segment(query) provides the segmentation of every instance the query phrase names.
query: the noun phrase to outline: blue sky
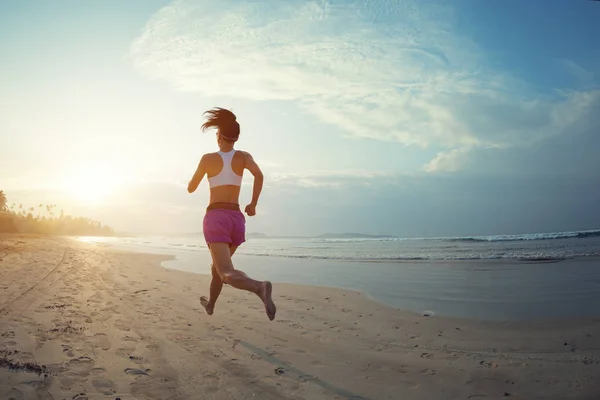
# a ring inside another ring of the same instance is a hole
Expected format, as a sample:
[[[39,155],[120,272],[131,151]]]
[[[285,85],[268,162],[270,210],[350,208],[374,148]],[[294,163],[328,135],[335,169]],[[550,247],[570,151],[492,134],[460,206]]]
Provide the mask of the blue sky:
[[[216,105],[233,109],[243,127],[239,147],[254,154],[266,173],[267,181],[258,216],[248,220],[248,229],[273,234],[309,234],[350,231],[417,236],[492,234],[597,228],[600,224],[598,183],[600,179],[600,54],[596,38],[600,37],[600,3],[585,1],[214,1],[136,2],[0,1],[0,105],[4,112],[0,124],[0,186],[12,201],[28,203],[55,202],[67,211],[96,217],[126,232],[198,232],[208,189],[189,197],[184,188],[202,153],[215,150],[214,135],[200,133],[201,112]],[[246,177],[243,195],[248,200],[252,181]]]

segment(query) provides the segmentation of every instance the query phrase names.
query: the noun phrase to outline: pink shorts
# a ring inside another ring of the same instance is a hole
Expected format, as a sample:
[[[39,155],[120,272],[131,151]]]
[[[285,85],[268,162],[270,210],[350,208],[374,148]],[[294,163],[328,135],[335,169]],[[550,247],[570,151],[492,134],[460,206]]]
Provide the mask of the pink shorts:
[[[238,246],[245,242],[245,218],[242,212],[238,210],[218,209],[208,210],[204,217],[203,224],[203,231],[205,240],[208,245],[212,243],[228,243],[235,246]]]

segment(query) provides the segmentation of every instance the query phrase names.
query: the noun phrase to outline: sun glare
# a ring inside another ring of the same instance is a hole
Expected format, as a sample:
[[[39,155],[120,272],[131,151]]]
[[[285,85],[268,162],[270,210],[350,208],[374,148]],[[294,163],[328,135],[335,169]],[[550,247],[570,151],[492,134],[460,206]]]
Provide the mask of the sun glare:
[[[119,181],[119,175],[111,168],[99,165],[92,165],[78,169],[77,173],[68,181],[67,188],[68,193],[75,199],[90,204],[99,204],[106,200],[113,192]]]

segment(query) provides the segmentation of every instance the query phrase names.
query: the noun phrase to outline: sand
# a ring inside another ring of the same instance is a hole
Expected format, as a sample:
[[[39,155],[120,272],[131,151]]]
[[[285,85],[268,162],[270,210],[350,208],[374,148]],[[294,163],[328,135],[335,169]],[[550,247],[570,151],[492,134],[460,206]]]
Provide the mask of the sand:
[[[600,399],[600,319],[543,321],[523,323],[482,322],[419,315],[381,305],[360,293],[346,290],[275,283],[274,296],[278,309],[276,321],[269,322],[258,297],[226,286],[212,316],[205,315],[198,298],[208,292],[209,276],[166,269],[159,265],[167,256],[133,254],[62,238],[4,235],[0,239],[0,399],[423,399]]]

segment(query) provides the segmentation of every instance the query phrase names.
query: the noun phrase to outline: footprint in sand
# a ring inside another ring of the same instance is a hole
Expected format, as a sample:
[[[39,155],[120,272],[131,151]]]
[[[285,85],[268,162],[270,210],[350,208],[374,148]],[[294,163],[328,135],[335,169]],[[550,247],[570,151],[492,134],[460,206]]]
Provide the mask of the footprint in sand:
[[[98,376],[102,375],[106,373],[106,370],[103,368],[94,368],[89,371],[89,372],[91,375]]]
[[[209,392],[213,393],[217,391],[219,387],[219,383],[220,379],[218,375],[213,373],[206,373],[208,374],[204,374],[202,378],[202,382],[203,386],[206,386],[206,390]]]
[[[81,394],[77,394],[71,398],[73,399],[71,400],[88,400],[88,398],[86,394],[84,393],[79,393]]]
[[[143,369],[145,370],[139,369],[128,368],[124,370],[125,373],[129,375],[149,375],[150,369]]]
[[[585,365],[591,365],[600,364],[600,361],[596,360],[591,360],[585,359],[581,362]]]
[[[139,342],[139,339],[134,337],[129,336],[125,335],[127,336],[124,336],[122,340],[128,342]]]
[[[81,356],[81,357],[74,358],[69,361],[69,365],[74,365],[72,366],[79,365],[89,365],[94,363],[93,359],[89,357],[85,356]]]
[[[106,334],[100,333],[96,334],[92,337],[92,343],[93,341],[95,347],[98,347],[105,351],[110,349],[111,345],[109,340]]]
[[[146,363],[149,361],[144,358],[139,356],[136,356],[132,354],[135,350],[134,348],[120,348],[115,351],[115,354],[122,357],[137,363],[140,364]]]
[[[122,357],[128,358],[131,352],[135,351],[135,347],[128,347],[126,348],[120,348],[115,350],[115,354]]]
[[[156,351],[160,350],[160,346],[155,344],[149,344],[145,347],[149,350],[152,351]]]
[[[147,363],[148,361],[142,357],[131,355],[128,356],[129,360],[133,361],[139,364]]]
[[[121,320],[117,320],[114,325],[116,328],[122,331],[130,331],[131,328],[130,328],[129,324]]]
[[[72,347],[69,345],[63,344],[62,346],[61,344],[62,350],[68,357],[74,357],[74,352],[73,354]]]
[[[48,377],[43,380],[38,380],[22,382],[25,385],[29,387],[36,392],[35,400],[53,400],[53,397],[47,392],[46,388],[52,385],[51,377]]]
[[[34,362],[35,360],[33,354],[30,352],[19,352],[19,357],[21,362]]]
[[[78,374],[83,374],[87,375],[93,366],[95,361],[89,357],[83,356],[77,358],[71,359],[68,363],[69,368],[74,372]]]
[[[92,318],[88,315],[75,311],[73,311],[65,314],[66,317],[71,318],[77,321],[82,321],[86,323],[91,323],[93,322]]]
[[[421,371],[421,374],[428,376],[432,376],[437,374],[437,371],[433,369],[425,369]]]
[[[91,303],[100,304],[98,303],[103,303],[103,301],[101,295],[96,294],[92,296],[87,300],[87,301]]]
[[[111,380],[98,378],[100,379],[93,379],[92,381],[92,385],[101,393],[105,395],[111,395],[117,393],[114,389],[115,385],[114,384]]]
[[[60,385],[60,389],[64,391],[70,391],[75,382],[75,380],[73,376],[68,374],[64,374],[60,377],[59,381]]]
[[[498,364],[494,362],[482,361],[479,364],[484,367],[489,368],[497,368],[498,366]]]
[[[428,359],[434,358],[434,355],[429,353],[422,353],[421,356],[421,358]]]
[[[5,395],[7,396],[6,399],[9,400],[24,400],[25,398],[22,392],[19,390],[15,388],[13,388]]]

